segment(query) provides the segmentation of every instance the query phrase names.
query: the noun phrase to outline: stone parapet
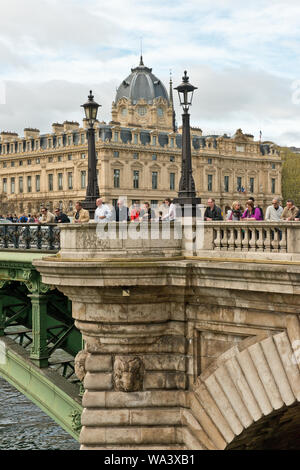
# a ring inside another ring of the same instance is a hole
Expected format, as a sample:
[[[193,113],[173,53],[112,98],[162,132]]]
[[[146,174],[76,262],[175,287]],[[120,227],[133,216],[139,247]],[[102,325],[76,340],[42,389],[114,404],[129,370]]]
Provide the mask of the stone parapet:
[[[78,259],[142,257],[143,258],[180,256],[182,239],[181,230],[181,224],[154,222],[150,224],[143,222],[124,223],[120,222],[98,223],[90,222],[92,223],[79,225],[65,224],[61,226],[61,250],[59,254],[61,258]]]

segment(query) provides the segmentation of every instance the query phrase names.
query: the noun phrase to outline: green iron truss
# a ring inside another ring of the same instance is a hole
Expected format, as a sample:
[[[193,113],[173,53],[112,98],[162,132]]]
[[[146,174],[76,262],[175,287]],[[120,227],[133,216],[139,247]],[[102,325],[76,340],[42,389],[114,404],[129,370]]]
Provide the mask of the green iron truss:
[[[72,316],[71,302],[63,294],[47,285],[43,284],[39,274],[32,265],[32,260],[42,255],[32,254],[18,254],[18,258],[14,253],[0,253],[0,375],[30,399],[52,418],[76,439],[78,439],[80,430],[80,418],[82,410],[81,400],[82,386],[75,374],[74,367],[74,357],[83,348],[81,333],[75,328]]]

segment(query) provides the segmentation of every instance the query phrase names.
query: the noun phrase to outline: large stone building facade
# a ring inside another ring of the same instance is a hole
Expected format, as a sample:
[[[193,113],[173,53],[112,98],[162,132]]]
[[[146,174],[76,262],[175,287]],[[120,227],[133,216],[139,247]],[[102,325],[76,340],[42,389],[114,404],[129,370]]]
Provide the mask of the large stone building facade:
[[[126,196],[128,205],[135,201],[142,203],[147,200],[153,205],[161,203],[165,198],[177,196],[181,167],[181,129],[176,128],[171,79],[169,94],[163,84],[143,62],[142,56],[139,66],[131,70],[131,74],[119,86],[112,107],[112,122],[96,122],[96,144],[98,173],[100,192],[106,202],[115,205],[119,196]],[[1,132],[0,153],[0,176],[1,212],[37,212],[43,204],[51,208],[61,206],[67,213],[72,213],[76,201],[84,198],[86,193],[88,161],[87,122],[83,119],[83,125],[68,121],[52,124],[52,132],[42,135],[38,129],[25,128],[23,138],[12,132]],[[224,211],[235,200],[240,200],[243,206],[250,196],[255,197],[257,203],[265,208],[274,197],[281,197],[281,159],[276,145],[271,142],[254,141],[253,136],[238,129],[233,136],[203,135],[201,129],[191,127],[193,170],[197,194],[205,202],[208,197],[213,197]]]

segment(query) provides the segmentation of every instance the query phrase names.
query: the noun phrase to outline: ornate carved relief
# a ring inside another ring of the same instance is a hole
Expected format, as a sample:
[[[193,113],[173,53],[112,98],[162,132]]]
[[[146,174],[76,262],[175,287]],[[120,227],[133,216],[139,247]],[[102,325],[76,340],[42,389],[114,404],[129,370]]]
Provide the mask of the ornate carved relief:
[[[74,367],[75,365],[75,373],[78,378],[82,383],[86,374],[85,364],[87,356],[87,352],[83,350],[76,355],[75,360]]]
[[[116,391],[130,392],[137,391],[141,391],[143,387],[144,366],[142,360],[138,357],[121,356],[117,356],[114,363],[114,385]]]

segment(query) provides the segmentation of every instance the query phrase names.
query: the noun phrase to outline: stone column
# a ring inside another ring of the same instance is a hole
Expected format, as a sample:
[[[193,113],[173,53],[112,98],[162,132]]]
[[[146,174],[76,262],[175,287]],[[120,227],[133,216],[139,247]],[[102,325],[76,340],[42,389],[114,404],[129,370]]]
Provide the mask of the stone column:
[[[79,288],[65,287],[61,289],[72,301],[76,327],[82,332],[86,350],[80,352],[76,359],[76,371],[84,385],[82,428],[80,440],[83,449],[108,449],[142,448],[163,449],[179,448],[182,442],[180,406],[185,406],[186,372],[186,347],[183,303],[176,301],[175,294],[162,287],[111,287]]]
[[[32,305],[32,329],[33,343],[30,354],[30,358],[39,368],[48,367],[48,359],[47,336],[47,300],[46,296],[37,292],[27,295],[30,297]]]

